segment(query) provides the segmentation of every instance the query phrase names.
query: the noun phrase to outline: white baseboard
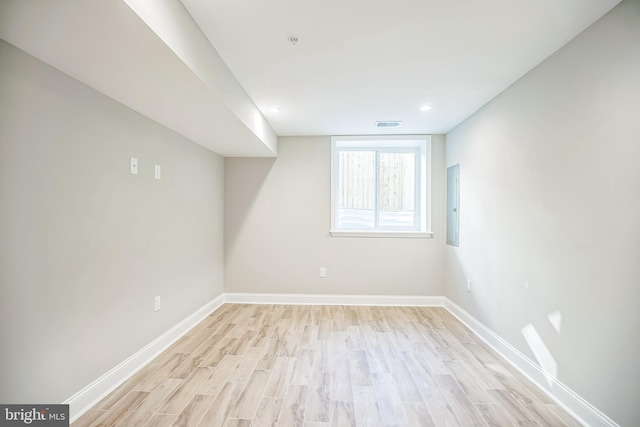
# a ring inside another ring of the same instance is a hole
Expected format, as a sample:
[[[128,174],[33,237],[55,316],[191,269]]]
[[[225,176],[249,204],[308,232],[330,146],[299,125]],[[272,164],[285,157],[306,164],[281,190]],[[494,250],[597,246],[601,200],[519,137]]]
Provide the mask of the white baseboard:
[[[586,426],[597,427],[620,427],[620,426],[552,375],[545,371],[537,364],[457,305],[444,296],[444,307],[463,323],[492,348],[555,401],[582,423]]]
[[[388,295],[345,295],[323,294],[280,294],[258,293],[225,293],[225,302],[232,303],[257,304],[312,305],[340,305],[383,306],[443,306],[444,302],[444,297],[436,296],[410,296]]]
[[[79,417],[148,363],[211,313],[220,307],[224,302],[224,294],[215,298],[140,350],[62,403],[70,405],[70,422],[74,422]]]
[[[225,303],[262,304],[329,305],[398,306],[437,306],[444,307],[476,334],[480,338],[577,419],[586,426],[597,427],[621,427],[565,385],[559,381],[522,353],[460,307],[444,296],[355,295],[291,294],[225,293],[214,299],[136,353],[68,399],[64,403],[70,405],[70,422],[74,421],[144,366],[207,316]]]

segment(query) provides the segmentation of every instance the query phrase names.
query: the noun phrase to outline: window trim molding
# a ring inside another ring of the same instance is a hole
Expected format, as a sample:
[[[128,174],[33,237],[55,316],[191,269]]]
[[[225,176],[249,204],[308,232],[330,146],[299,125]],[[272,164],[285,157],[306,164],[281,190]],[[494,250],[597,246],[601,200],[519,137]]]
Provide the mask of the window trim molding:
[[[432,218],[431,210],[432,178],[432,152],[431,135],[361,135],[357,136],[331,136],[331,172],[330,193],[331,221],[330,236],[335,237],[383,237],[406,238],[432,238],[431,222]],[[337,145],[341,141],[347,141],[351,144],[361,142],[363,147],[374,147],[378,144],[380,148],[388,146],[384,141],[417,141],[424,142],[426,146],[424,156],[420,156],[420,185],[423,190],[419,200],[420,204],[420,230],[372,230],[342,229],[336,228],[336,197],[338,190],[336,151]]]
[[[417,231],[373,230],[360,230],[362,231],[354,230],[337,230],[331,229],[329,234],[333,237],[361,237],[368,238],[372,237],[377,238],[424,238],[426,239],[433,238],[433,232],[427,231]]]

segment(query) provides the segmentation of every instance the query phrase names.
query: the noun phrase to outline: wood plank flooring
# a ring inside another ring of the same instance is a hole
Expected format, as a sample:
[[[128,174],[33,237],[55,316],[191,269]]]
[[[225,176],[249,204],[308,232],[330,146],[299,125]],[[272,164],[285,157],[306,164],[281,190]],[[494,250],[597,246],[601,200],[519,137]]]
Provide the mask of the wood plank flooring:
[[[484,344],[443,308],[397,307],[260,305],[226,304],[213,313],[149,364],[78,419],[72,426],[309,426],[508,426],[523,425],[575,427],[581,425]]]

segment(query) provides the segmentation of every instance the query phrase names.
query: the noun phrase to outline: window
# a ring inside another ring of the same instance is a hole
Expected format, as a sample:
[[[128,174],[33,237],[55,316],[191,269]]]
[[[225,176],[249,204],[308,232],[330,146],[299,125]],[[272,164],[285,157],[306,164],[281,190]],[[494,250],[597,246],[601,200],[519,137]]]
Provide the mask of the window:
[[[429,192],[430,160],[430,136],[352,136],[350,137],[332,137],[332,226],[331,235],[336,236],[355,236],[430,237]]]

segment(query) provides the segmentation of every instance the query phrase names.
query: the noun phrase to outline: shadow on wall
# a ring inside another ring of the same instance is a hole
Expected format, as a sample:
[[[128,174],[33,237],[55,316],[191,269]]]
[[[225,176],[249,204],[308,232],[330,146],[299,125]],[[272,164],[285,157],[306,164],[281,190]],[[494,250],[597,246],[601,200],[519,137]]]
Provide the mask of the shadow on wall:
[[[225,194],[224,199],[225,249],[232,252],[237,235],[253,206],[257,200],[261,190],[277,159],[278,158],[225,158]],[[242,192],[228,190],[230,181],[234,183],[233,189],[242,188]]]

